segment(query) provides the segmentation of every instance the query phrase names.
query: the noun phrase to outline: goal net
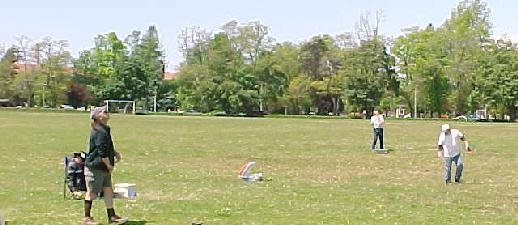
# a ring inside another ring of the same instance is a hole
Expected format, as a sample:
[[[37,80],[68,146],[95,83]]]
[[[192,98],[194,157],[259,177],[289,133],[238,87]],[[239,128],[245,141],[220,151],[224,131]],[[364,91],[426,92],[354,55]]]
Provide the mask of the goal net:
[[[105,100],[104,102],[107,108],[110,113],[118,113],[135,114],[135,101],[123,100]]]

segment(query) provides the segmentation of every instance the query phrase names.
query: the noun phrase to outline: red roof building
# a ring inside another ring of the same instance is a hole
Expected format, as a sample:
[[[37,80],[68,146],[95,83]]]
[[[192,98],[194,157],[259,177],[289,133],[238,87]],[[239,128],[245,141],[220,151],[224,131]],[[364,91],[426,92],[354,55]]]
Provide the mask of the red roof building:
[[[168,80],[166,81],[172,80],[176,80],[178,77],[178,73],[169,72],[165,72],[163,76],[163,80]]]

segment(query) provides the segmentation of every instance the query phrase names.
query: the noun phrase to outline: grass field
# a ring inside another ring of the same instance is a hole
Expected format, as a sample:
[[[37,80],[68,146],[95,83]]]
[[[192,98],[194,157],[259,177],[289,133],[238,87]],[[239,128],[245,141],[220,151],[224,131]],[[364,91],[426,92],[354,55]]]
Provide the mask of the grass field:
[[[111,126],[116,149],[123,153],[124,160],[115,167],[114,182],[137,183],[138,197],[137,201],[116,200],[115,205],[119,214],[130,217],[130,224],[189,224],[193,221],[200,221],[206,224],[518,224],[518,124],[468,123],[452,123],[453,127],[461,129],[476,146],[474,154],[464,156],[464,184],[446,186],[442,180],[442,161],[436,158],[436,143],[441,121],[387,121],[385,132],[386,145],[393,150],[388,155],[375,155],[368,150],[371,137],[371,130],[366,120],[345,120],[190,117],[112,115]],[[64,155],[85,149],[90,122],[87,114],[47,113],[0,111],[0,212],[13,224],[77,224],[83,215],[82,201],[62,199],[63,169],[61,163]],[[257,183],[247,183],[237,179],[237,172],[242,164],[251,159],[257,162],[256,170],[273,180]],[[94,201],[93,216],[101,222],[107,221],[103,201]]]

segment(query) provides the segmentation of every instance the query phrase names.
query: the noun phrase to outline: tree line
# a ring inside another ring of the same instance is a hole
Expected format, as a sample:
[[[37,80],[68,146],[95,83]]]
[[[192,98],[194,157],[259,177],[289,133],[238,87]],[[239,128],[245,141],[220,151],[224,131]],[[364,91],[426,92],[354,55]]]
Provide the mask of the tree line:
[[[97,36],[91,49],[84,51],[74,60],[70,55],[67,42],[48,39],[32,44],[20,37],[17,45],[3,51],[0,67],[0,98],[5,98],[30,105],[48,105],[54,107],[64,103],[80,106],[97,103],[104,99],[136,100],[149,109],[156,98],[158,110],[179,109],[192,109],[204,112],[222,111],[231,114],[265,111],[274,113],[338,115],[342,113],[364,112],[368,114],[374,110],[391,111],[402,106],[414,116],[421,115],[436,117],[446,114],[454,116],[474,113],[478,109],[487,108],[492,115],[509,115],[515,120],[518,101],[518,52],[516,44],[504,39],[492,40],[489,8],[481,0],[463,0],[453,9],[450,17],[442,25],[406,28],[401,36],[392,39],[379,33],[382,15],[378,12],[372,19],[368,14],[360,16],[354,32],[335,35],[318,35],[300,43],[288,42],[278,43],[270,33],[270,28],[258,21],[244,23],[229,21],[214,32],[198,27],[184,28],[178,37],[178,46],[184,57],[173,81],[163,80],[165,54],[160,44],[156,27],[152,26],[143,32],[135,31],[122,40],[113,33]],[[12,65],[35,65],[40,65],[36,68],[24,66],[15,70]]]
[[[2,78],[0,98],[10,99],[17,105],[52,107],[57,107],[62,104],[69,104],[75,107],[80,107],[92,104],[95,105],[106,99],[138,100],[147,108],[155,98],[160,99],[159,104],[166,105],[171,101],[172,95],[168,84],[163,83],[162,77],[164,70],[164,54],[159,42],[158,31],[155,26],[150,26],[145,32],[134,31],[123,40],[119,39],[116,34],[112,32],[104,35],[99,35],[94,38],[94,47],[80,52],[77,58],[71,57],[68,41],[46,38],[39,42],[33,43],[25,36],[17,38],[17,44],[4,51],[0,64],[0,73]]]

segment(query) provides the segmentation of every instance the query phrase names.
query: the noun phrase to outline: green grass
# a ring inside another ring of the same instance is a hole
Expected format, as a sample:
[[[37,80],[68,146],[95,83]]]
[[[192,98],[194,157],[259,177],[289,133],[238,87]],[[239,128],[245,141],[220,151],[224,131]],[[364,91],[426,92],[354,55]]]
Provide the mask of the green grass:
[[[118,199],[115,203],[117,212],[130,218],[136,224],[190,224],[193,220],[209,224],[518,224],[518,152],[516,145],[518,138],[518,124],[468,123],[451,123],[455,127],[461,129],[477,147],[475,153],[464,157],[465,167],[464,184],[445,186],[442,181],[442,162],[436,158],[436,143],[441,121],[387,121],[385,132],[386,143],[393,151],[387,155],[375,155],[368,150],[371,137],[371,130],[366,120],[337,120],[258,118],[186,117],[112,115],[111,126],[116,149],[123,153],[124,160],[116,166],[113,181],[137,183],[138,200],[134,202]],[[61,162],[64,155],[85,149],[90,122],[87,114],[0,111],[0,210],[12,224],[78,224],[83,212],[81,201],[62,199],[63,173]],[[247,183],[237,179],[237,170],[249,159],[257,160],[257,169],[273,180],[259,183]],[[101,223],[106,221],[103,201],[95,201],[93,214]]]

